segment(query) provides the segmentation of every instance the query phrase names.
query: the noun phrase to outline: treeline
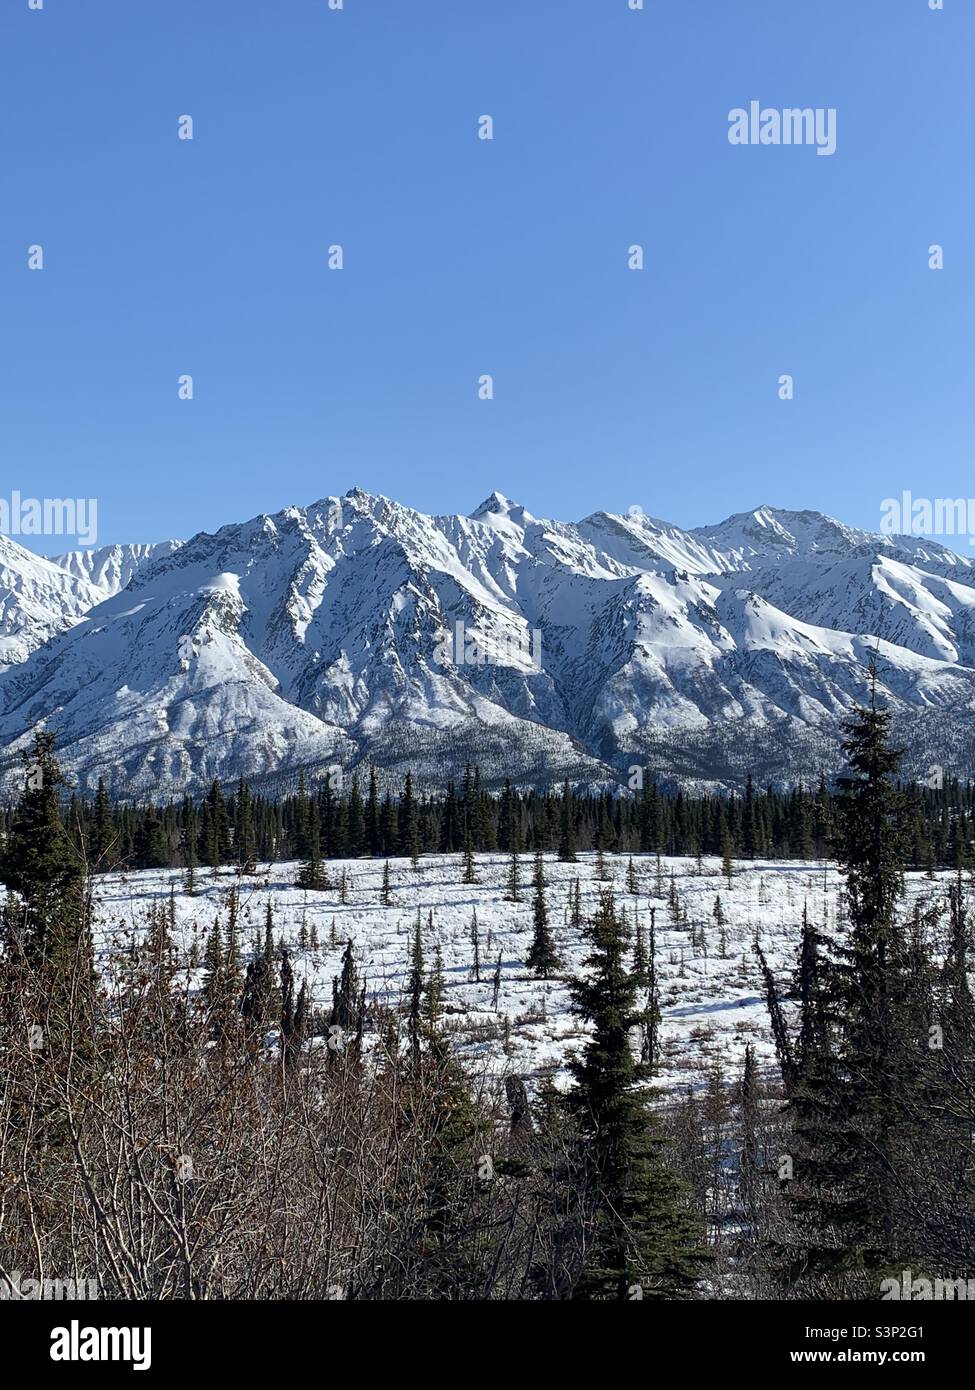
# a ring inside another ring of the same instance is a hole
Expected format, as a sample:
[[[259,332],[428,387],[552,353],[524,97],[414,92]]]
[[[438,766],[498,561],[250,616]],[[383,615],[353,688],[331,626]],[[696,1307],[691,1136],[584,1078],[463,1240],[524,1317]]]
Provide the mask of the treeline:
[[[399,794],[380,793],[376,769],[371,769],[363,785],[354,774],[340,791],[329,776],[310,788],[302,775],[296,794],[274,801],[254,794],[243,779],[230,795],[215,781],[205,798],[144,805],[112,802],[102,785],[93,800],[71,796],[64,807],[66,820],[85,847],[90,870],[211,867],[235,866],[249,874],[260,864],[299,859],[313,866],[322,860],[362,856],[415,858],[426,853],[558,851],[563,858],[579,849],[732,858],[823,859],[835,853],[840,792],[836,784],[781,792],[754,788],[750,778],[744,796],[697,796],[663,791],[652,781],[630,796],[576,792],[566,783],[559,792],[519,791],[506,784],[500,795],[484,792],[476,766],[458,783],[448,782],[441,795],[417,794],[409,773]],[[912,869],[965,868],[975,861],[972,840],[975,784],[948,778],[939,788],[902,785],[905,864]],[[0,810],[0,844],[9,836],[14,808]]]

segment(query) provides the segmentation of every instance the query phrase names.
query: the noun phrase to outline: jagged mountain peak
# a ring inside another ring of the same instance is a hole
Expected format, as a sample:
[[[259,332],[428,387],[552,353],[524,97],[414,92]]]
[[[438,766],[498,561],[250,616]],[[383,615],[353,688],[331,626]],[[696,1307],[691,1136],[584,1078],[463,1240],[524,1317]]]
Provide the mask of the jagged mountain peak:
[[[490,524],[507,523],[524,530],[537,520],[525,507],[507,497],[499,491],[494,490],[470,514],[470,519]]]
[[[0,676],[0,779],[38,720],[56,719],[66,768],[84,790],[103,776],[120,794],[164,796],[242,774],[263,783],[365,760],[434,781],[475,760],[488,783],[506,775],[520,782],[613,781],[635,762],[682,784],[737,786],[747,770],[766,779],[810,779],[838,756],[841,720],[866,693],[870,644],[883,639],[885,689],[919,756],[946,766],[975,765],[975,587],[971,563],[930,542],[874,536],[817,513],[764,506],[688,531],[640,512],[595,512],[580,522],[542,521],[497,491],[468,516],[430,516],[390,499],[357,489],[197,534],[183,544],[128,548],[139,562],[126,587],[110,597],[67,568],[0,544],[0,637],[7,631],[10,668]]]
[[[868,532],[849,527],[824,513],[808,509],[794,510],[764,504],[753,510],[732,515],[716,525],[694,528],[691,534],[722,548],[752,555],[830,553],[857,545],[876,544],[879,538]]]
[[[498,490],[493,490],[470,514],[472,518],[477,518],[485,514],[494,513],[508,514],[516,504]]]

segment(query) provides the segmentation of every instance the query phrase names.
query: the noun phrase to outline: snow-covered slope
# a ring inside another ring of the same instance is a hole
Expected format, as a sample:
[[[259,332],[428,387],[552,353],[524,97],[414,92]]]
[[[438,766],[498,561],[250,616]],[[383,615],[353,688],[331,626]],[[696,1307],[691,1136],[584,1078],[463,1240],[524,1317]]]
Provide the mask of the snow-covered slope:
[[[571,1012],[567,976],[582,973],[589,945],[571,924],[567,898],[578,881],[584,917],[594,912],[600,891],[611,885],[633,928],[639,917],[648,928],[650,908],[656,911],[657,973],[662,1017],[659,1080],[664,1087],[699,1086],[716,1065],[730,1078],[738,1074],[746,1045],[750,1043],[763,1070],[776,1070],[762,981],[752,944],[758,940],[778,981],[784,985],[794,968],[804,906],[828,929],[838,921],[842,881],[833,866],[793,861],[738,863],[729,883],[718,860],[662,859],[634,856],[637,894],[627,892],[627,856],[606,855],[607,882],[597,879],[594,855],[584,853],[577,864],[563,864],[550,853],[543,858],[550,920],[563,967],[547,982],[534,977],[524,963],[532,938],[532,891],[525,889],[517,905],[507,900],[508,856],[477,855],[475,884],[464,884],[457,856],[424,856],[415,871],[406,859],[390,863],[391,903],[383,904],[383,866],[372,860],[328,861],[333,889],[310,893],[294,886],[297,865],[262,866],[253,878],[199,876],[196,897],[185,896],[181,872],[160,870],[108,875],[96,878],[94,938],[99,966],[105,976],[129,954],[133,938],[145,930],[147,908],[161,901],[173,904],[176,945],[199,961],[216,914],[226,914],[228,888],[237,883],[243,948],[263,932],[266,908],[272,906],[274,944],[288,951],[298,984],[307,983],[313,1005],[327,1009],[348,940],[371,1002],[400,1009],[406,990],[414,921],[419,908],[428,959],[439,946],[444,964],[444,1018],[453,1046],[470,1064],[496,1075],[512,1070],[533,1087],[546,1075],[565,1086],[568,1057],[584,1045],[587,1029]],[[908,919],[915,902],[931,907],[948,885],[914,873],[907,875],[904,915]],[[477,910],[480,968],[475,979],[470,923]],[[676,923],[667,903],[672,883],[686,920]],[[203,971],[190,971],[189,986],[201,987]],[[714,921],[715,898],[721,898],[723,926]],[[501,965],[497,1000],[492,983],[498,958]],[[337,883],[346,875],[346,901],[341,901]],[[529,877],[530,861],[524,858],[523,881]]]
[[[64,631],[80,619],[101,598],[101,594],[83,577],[67,573],[54,562],[28,551],[6,536],[0,534],[0,669],[24,661],[28,655],[53,635]]]
[[[750,771],[762,779],[810,779],[837,762],[841,719],[868,691],[870,661],[877,658],[880,693],[909,737],[913,771],[935,763],[965,773],[975,764],[975,571],[970,561],[931,542],[869,535],[814,513],[761,509],[691,533],[649,517],[597,513],[576,524],[540,519],[495,492],[470,516],[430,516],[355,489],[346,495],[229,526],[143,557],[124,587],[0,678],[0,734],[8,760],[37,720],[57,725],[63,759],[85,788],[104,775],[121,793],[162,795],[242,773],[276,786],[335,763],[346,767],[367,758],[400,773],[409,766],[430,782],[477,760],[488,781],[508,775],[522,782],[625,780],[634,764],[681,783],[735,785]],[[125,554],[88,571],[109,585],[123,574]]]
[[[155,559],[172,554],[182,543],[177,539],[157,543],[117,545],[73,551],[54,557],[54,562],[70,573],[86,580],[98,589],[103,597],[112,596],[126,586],[136,571]]]

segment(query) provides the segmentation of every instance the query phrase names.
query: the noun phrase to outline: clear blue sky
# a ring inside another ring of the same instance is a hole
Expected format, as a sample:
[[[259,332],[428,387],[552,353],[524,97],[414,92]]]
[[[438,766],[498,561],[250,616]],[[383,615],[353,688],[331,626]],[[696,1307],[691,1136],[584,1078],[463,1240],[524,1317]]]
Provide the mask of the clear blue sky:
[[[881,498],[906,488],[935,497],[973,494],[974,2],[947,0],[940,14],[920,0],[650,0],[636,13],[622,0],[350,0],[336,13],[322,0],[47,0],[39,13],[7,0],[0,15],[4,116],[0,163],[1,493],[99,498],[101,542],[180,536],[359,485],[429,511],[468,511],[496,487],[539,514],[570,518],[633,506],[689,526],[763,503],[815,508],[876,528]],[[809,148],[736,148],[727,143],[728,111],[755,98],[767,106],[837,107],[838,150],[828,159]],[[646,246],[646,270],[629,272],[625,252],[634,241]],[[44,245],[44,272],[26,270],[27,246]],[[344,245],[346,269],[327,271],[328,244]],[[778,400],[779,374],[795,375],[796,400]],[[945,245],[946,270],[928,270],[927,247]],[[477,400],[479,374],[494,374],[495,400]],[[195,400],[176,399],[180,374],[194,375]],[[477,140],[479,115],[495,118],[495,141]],[[194,117],[194,141],[176,139],[180,115]]]

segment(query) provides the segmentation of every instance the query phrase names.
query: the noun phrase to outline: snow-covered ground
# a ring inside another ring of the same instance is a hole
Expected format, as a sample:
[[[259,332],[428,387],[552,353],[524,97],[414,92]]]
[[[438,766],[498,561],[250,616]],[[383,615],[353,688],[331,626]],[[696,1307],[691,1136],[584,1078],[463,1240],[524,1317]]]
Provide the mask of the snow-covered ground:
[[[263,931],[267,902],[272,904],[275,942],[290,951],[297,986],[307,979],[315,1004],[327,1008],[345,944],[351,938],[360,974],[366,976],[369,1000],[400,1004],[404,992],[417,909],[421,914],[426,965],[431,968],[439,944],[444,970],[444,1020],[461,1055],[493,1072],[514,1071],[531,1083],[547,1073],[563,1076],[568,1054],[584,1042],[584,1028],[569,1010],[566,975],[579,969],[587,948],[579,930],[568,926],[568,893],[578,878],[585,916],[594,908],[600,889],[594,855],[584,854],[574,866],[544,855],[548,913],[565,966],[559,977],[541,982],[524,965],[532,937],[532,856],[521,856],[521,903],[505,901],[509,857],[497,854],[477,856],[477,885],[464,885],[460,856],[425,856],[415,871],[407,860],[390,860],[393,904],[382,906],[383,860],[328,861],[327,870],[335,886],[344,870],[349,902],[341,904],[338,889],[309,893],[294,886],[297,864],[276,865],[249,878],[200,870],[197,897],[186,896],[177,870],[106,875],[97,881],[96,949],[103,964],[143,928],[147,904],[175,895],[178,944],[188,952],[195,939],[200,957],[217,911],[225,922],[228,890],[239,885],[241,946],[246,960]],[[605,856],[617,900],[633,923],[638,913],[648,931],[651,908],[655,908],[662,1029],[660,1084],[669,1087],[697,1086],[717,1063],[732,1080],[751,1041],[764,1068],[775,1065],[754,942],[757,938],[781,986],[794,965],[804,904],[819,923],[835,924],[841,881],[833,868],[811,863],[764,861],[736,865],[730,886],[717,859],[661,859],[659,884],[655,857],[634,856],[640,892],[627,892],[627,856]],[[907,911],[916,897],[941,898],[944,886],[920,874],[908,876]],[[473,980],[472,914],[476,908],[480,942],[480,982]],[[672,876],[686,920],[676,925],[668,902]],[[726,921],[724,947],[714,911],[717,896]],[[501,985],[495,1009],[493,977],[500,954]]]

